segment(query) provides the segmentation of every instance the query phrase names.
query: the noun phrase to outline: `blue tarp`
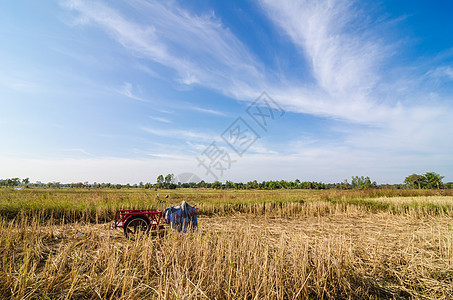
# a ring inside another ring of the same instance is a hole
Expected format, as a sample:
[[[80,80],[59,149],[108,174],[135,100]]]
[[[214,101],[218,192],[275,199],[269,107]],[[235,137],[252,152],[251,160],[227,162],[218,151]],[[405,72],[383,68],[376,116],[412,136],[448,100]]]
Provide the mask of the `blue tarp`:
[[[191,206],[184,201],[183,200],[181,206],[175,206],[169,207],[164,210],[164,219],[167,224],[171,223],[171,227],[176,230],[186,232],[189,230],[192,231],[198,231],[197,212],[197,208]]]

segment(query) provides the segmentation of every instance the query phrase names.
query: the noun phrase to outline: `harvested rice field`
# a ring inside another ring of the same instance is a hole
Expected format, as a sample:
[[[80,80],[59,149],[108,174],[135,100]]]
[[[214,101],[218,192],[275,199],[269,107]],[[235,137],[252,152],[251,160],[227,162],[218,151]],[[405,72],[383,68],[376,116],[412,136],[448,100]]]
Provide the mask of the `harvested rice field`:
[[[192,204],[200,204],[198,232],[182,234],[169,229],[161,236],[150,235],[135,241],[126,240],[121,229],[111,229],[107,210],[95,210],[75,211],[70,201],[66,211],[52,214],[45,210],[22,210],[14,216],[3,211],[0,229],[0,297],[6,299],[279,299],[451,299],[453,295],[453,222],[452,209],[453,199],[452,195],[395,195],[389,190],[387,196],[345,191],[341,193],[269,192],[270,200],[266,203],[266,193],[209,191],[214,203],[200,191],[199,202],[194,194],[178,197],[174,202],[185,199]],[[143,195],[125,192],[110,194],[97,191],[69,197],[75,203],[93,203],[92,197],[107,199],[112,195],[111,207],[119,206],[115,199],[134,199]],[[57,196],[48,191],[31,191],[21,194],[34,199]],[[1,191],[7,196],[18,201],[18,193]],[[3,196],[2,209],[9,205]]]

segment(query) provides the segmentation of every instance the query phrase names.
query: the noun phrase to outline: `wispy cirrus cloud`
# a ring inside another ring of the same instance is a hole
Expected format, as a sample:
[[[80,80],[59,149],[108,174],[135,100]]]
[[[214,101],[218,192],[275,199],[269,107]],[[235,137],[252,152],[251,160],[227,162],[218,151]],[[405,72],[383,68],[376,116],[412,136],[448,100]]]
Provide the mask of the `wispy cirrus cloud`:
[[[124,47],[140,57],[144,57],[169,68],[175,71],[180,82],[187,85],[197,84],[218,90],[230,95],[237,90],[251,88],[247,85],[250,79],[263,81],[263,74],[261,64],[257,61],[240,40],[219,22],[214,15],[195,15],[188,12],[179,7],[173,2],[143,1],[138,0],[127,2],[143,18],[130,19],[118,11],[105,4],[95,1],[70,0],[64,3],[66,7],[79,13],[77,18],[84,22],[73,22],[77,26],[85,26],[94,25],[102,29]]]
[[[288,145],[288,157],[299,162],[311,157],[321,169],[324,157],[335,157],[346,162],[342,164],[328,158],[329,166],[343,170],[369,170],[385,179],[385,173],[392,172],[395,179],[411,169],[421,171],[428,169],[447,171],[452,161],[446,158],[453,149],[453,139],[444,137],[446,128],[452,128],[453,98],[444,87],[452,80],[451,68],[435,58],[424,58],[428,61],[406,61],[402,63],[394,58],[401,44],[385,35],[385,27],[395,25],[392,20],[374,25],[368,15],[358,8],[355,1],[292,1],[275,2],[268,0],[261,0],[261,4],[266,15],[299,50],[302,58],[309,62],[314,83],[290,83],[286,85],[273,85],[268,91],[286,110],[316,115],[340,121],[332,124],[331,133],[342,137],[335,141],[322,138],[322,145]],[[382,168],[374,163],[372,159],[382,162]],[[313,169],[313,163],[306,163],[306,168]],[[326,165],[323,172],[329,171]],[[445,163],[438,163],[440,158]]]
[[[213,15],[195,15],[179,7],[176,2],[161,3],[156,1],[133,1],[129,4],[147,19],[130,19],[103,3],[73,0],[67,2],[67,7],[80,13],[83,26],[92,25],[100,27],[119,43],[134,53],[174,70],[177,74],[180,82],[187,85],[199,85],[217,90],[226,95],[242,100],[252,100],[265,89],[289,109],[301,112],[305,112],[360,121],[361,112],[374,109],[374,104],[369,97],[370,90],[377,85],[380,77],[377,66],[389,51],[385,46],[367,32],[347,31],[355,21],[354,16],[359,15],[348,2],[330,1],[285,1],[278,3],[263,0],[262,4],[270,19],[287,33],[295,45],[300,48],[301,54],[300,59],[309,61],[312,67],[311,72],[316,81],[316,85],[302,82],[287,82],[269,81],[263,74],[267,71],[242,42],[238,39]],[[204,112],[210,111],[203,108]]]
[[[403,93],[397,93],[404,86],[406,92],[416,88],[421,79],[411,77],[406,73],[394,74],[388,79],[388,66],[397,47],[397,42],[385,39],[380,30],[384,27],[373,21],[352,1],[298,1],[290,0],[278,2],[267,0],[260,1],[262,8],[271,21],[287,35],[300,52],[300,59],[308,61],[311,75],[316,83],[299,81],[289,82],[269,81],[263,74],[265,70],[262,63],[257,60],[249,49],[212,14],[196,15],[179,7],[177,2],[137,1],[127,2],[141,17],[132,19],[103,3],[95,1],[69,0],[65,6],[78,13],[83,22],[75,22],[79,26],[93,25],[101,28],[121,45],[135,54],[165,66],[175,71],[180,82],[189,85],[195,84],[215,89],[234,98],[245,100],[254,99],[262,90],[266,90],[288,110],[314,114],[361,123],[383,125],[392,119],[404,117],[406,109],[412,109],[413,105],[408,105]],[[437,69],[436,74],[451,77],[451,68]],[[125,96],[136,97],[126,85],[123,90]],[[395,83],[391,82],[399,77],[405,78]],[[401,97],[395,99],[395,94]]]
[[[153,157],[166,159],[177,160],[186,161],[192,157],[185,155],[186,156],[182,155],[168,154],[156,153],[149,153],[146,155]]]
[[[89,152],[82,148],[72,148],[68,149],[59,149],[59,151],[64,153],[78,155],[83,154],[81,155],[88,156],[93,156],[93,154]]]
[[[359,9],[354,1],[299,1],[291,0],[280,2],[261,0],[261,4],[265,13],[293,43],[299,50],[302,57],[309,62],[315,84],[305,84],[273,85],[269,92],[274,98],[279,100],[289,110],[308,113],[375,126],[381,130],[381,135],[390,139],[393,135],[397,139],[414,133],[403,124],[412,124],[411,127],[420,127],[419,135],[427,142],[441,136],[431,135],[420,128],[426,126],[431,128],[431,132],[438,131],[452,124],[446,113],[453,111],[446,100],[440,105],[427,104],[436,88],[426,83],[425,73],[414,66],[392,65],[398,43],[391,40],[385,40],[385,35],[381,30],[385,25],[373,23],[363,10]],[[433,70],[433,75],[449,78],[451,69],[446,66]],[[417,101],[421,98],[426,101]],[[424,86],[420,88],[422,81]]]
[[[195,106],[191,106],[190,109],[192,110],[201,112],[214,115],[221,116],[225,116],[227,115],[223,112],[216,110],[212,109],[208,109]]]
[[[441,78],[447,79],[449,81],[453,81],[453,67],[447,66],[440,66],[432,70],[431,70],[426,74],[429,76],[436,78],[436,79]]]
[[[288,1],[278,2],[263,0],[261,4],[266,14],[290,39],[300,52],[301,58],[306,60],[311,67],[311,74],[314,80],[315,84],[298,85],[294,83],[286,87],[276,86],[273,95],[276,99],[281,99],[295,110],[346,119],[361,122],[367,122],[363,117],[364,112],[375,111],[378,104],[374,99],[373,94],[382,79],[380,69],[391,54],[392,46],[385,44],[366,19],[361,14],[352,1]],[[387,111],[392,108],[378,105]]]
[[[114,90],[117,92],[122,95],[134,100],[142,101],[143,102],[147,102],[146,100],[134,94],[133,90],[133,86],[131,83],[127,82],[126,82],[119,88]]]
[[[343,96],[365,95],[375,87],[380,78],[378,71],[380,64],[384,63],[384,59],[389,56],[391,47],[382,43],[377,32],[373,32],[368,23],[351,1],[288,1],[278,2],[267,0],[261,1],[269,18],[283,30],[299,48],[311,66],[312,75],[315,79],[319,88],[328,95],[336,97]]]
[[[432,67],[423,71],[419,66],[393,65],[395,54],[400,46],[396,40],[387,39],[382,30],[387,24],[373,21],[354,1],[327,0],[311,1],[288,0],[282,1],[260,0],[261,7],[270,20],[291,42],[300,53],[294,58],[308,62],[310,68],[300,72],[308,73],[312,80],[306,81],[296,78],[291,81],[274,79],[286,77],[276,75],[272,80],[263,74],[274,71],[263,66],[246,46],[213,15],[197,15],[179,7],[177,2],[133,1],[127,3],[139,16],[133,19],[104,3],[73,0],[67,2],[67,7],[78,13],[83,22],[77,22],[78,26],[96,26],[104,31],[131,53],[173,71],[177,82],[187,85],[202,86],[240,100],[254,100],[264,89],[287,111],[311,114],[341,121],[336,126],[343,122],[354,124],[342,133],[344,148],[336,145],[335,149],[350,157],[351,149],[374,148],[367,153],[371,156],[379,151],[390,151],[398,157],[403,157],[408,150],[416,149],[430,153],[438,151],[447,152],[453,149],[452,140],[443,138],[442,131],[453,126],[451,96],[437,101],[435,105],[430,100],[435,98],[436,91],[430,80],[445,82],[451,81],[453,75],[449,66]],[[213,136],[184,130],[157,130],[148,128],[144,130],[154,135],[205,141],[215,140]],[[220,112],[200,107],[199,112],[215,114]],[[152,64],[147,64],[147,70],[153,73]],[[338,132],[339,128],[332,128],[332,132]],[[441,145],[441,150],[432,149]]]
[[[183,130],[175,129],[176,130],[168,129],[158,129],[146,127],[141,127],[140,129],[146,132],[157,136],[174,138],[175,139],[179,139],[194,140],[196,141],[200,140],[205,141],[212,141],[219,138],[217,136],[205,133],[206,132],[199,132],[187,130]]]
[[[172,123],[172,121],[166,118],[161,117],[149,116],[149,118],[160,122],[167,123]]]

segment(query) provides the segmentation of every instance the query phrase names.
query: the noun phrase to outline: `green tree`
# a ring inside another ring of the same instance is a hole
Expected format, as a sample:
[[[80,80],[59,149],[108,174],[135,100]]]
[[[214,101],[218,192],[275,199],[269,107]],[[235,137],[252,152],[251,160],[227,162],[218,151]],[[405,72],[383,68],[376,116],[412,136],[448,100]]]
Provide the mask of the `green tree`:
[[[368,177],[360,176],[352,176],[352,182],[351,184],[353,188],[357,188],[361,189],[366,188],[370,188],[372,183],[371,182],[370,178],[367,176]]]
[[[163,175],[159,175],[157,178],[157,188],[161,188],[164,186],[165,180],[164,182],[164,177]]]
[[[288,187],[288,182],[284,180],[280,180],[279,185],[280,183],[281,188],[287,189]]]
[[[228,189],[232,189],[234,186],[233,182],[228,180],[227,180],[225,184],[225,188]]]
[[[426,188],[429,189],[438,189],[442,188],[443,185],[442,180],[445,177],[433,172],[428,172],[424,174],[424,176],[426,180]]]
[[[201,181],[197,183],[197,187],[200,188],[206,188],[206,182],[203,180],[201,180]]]
[[[10,186],[18,186],[20,183],[22,181],[18,178],[14,178],[10,179],[7,179],[7,185]]]
[[[247,184],[247,189],[257,189],[259,186],[258,182],[255,180],[253,181],[249,181]]]
[[[173,183],[174,179],[174,174],[167,174],[165,177],[165,184],[164,184],[166,188],[169,188],[172,183]]]
[[[214,181],[216,182],[212,183],[211,188],[216,189],[221,189],[222,187],[222,183],[219,181]]]
[[[423,175],[413,174],[408,176],[407,176],[404,181],[404,183],[408,185],[411,188],[416,188],[420,189],[425,187],[426,183],[426,179]]]
[[[340,189],[350,189],[351,185],[349,184],[347,179],[343,179],[345,180],[340,184]]]

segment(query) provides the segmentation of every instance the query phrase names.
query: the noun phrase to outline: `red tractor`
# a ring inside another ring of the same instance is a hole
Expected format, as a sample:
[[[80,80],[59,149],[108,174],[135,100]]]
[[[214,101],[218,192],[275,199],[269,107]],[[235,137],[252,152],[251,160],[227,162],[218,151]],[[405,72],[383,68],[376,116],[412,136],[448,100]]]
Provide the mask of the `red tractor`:
[[[158,202],[158,206],[162,205],[162,210],[154,209],[145,209],[123,210],[117,211],[114,222],[111,226],[111,228],[115,228],[120,227],[124,229],[125,236],[130,239],[135,239],[150,232],[157,233],[161,232],[165,228],[165,224],[171,224],[172,228],[180,232],[185,232],[189,229],[193,231],[198,230],[197,212],[197,208],[188,205],[184,200],[180,206],[174,206],[163,209],[165,201],[159,199],[159,195],[157,195]],[[168,198],[167,194],[164,198]]]

